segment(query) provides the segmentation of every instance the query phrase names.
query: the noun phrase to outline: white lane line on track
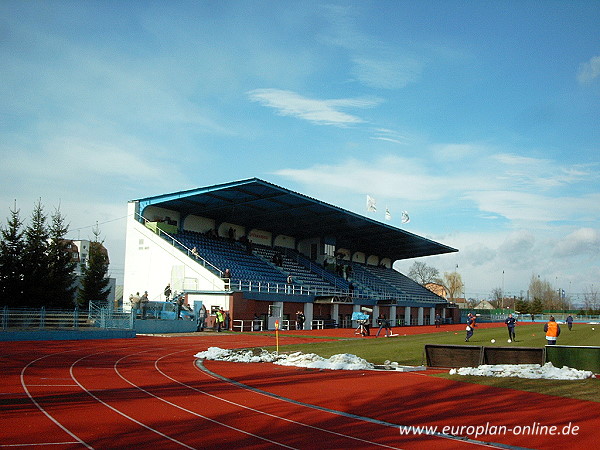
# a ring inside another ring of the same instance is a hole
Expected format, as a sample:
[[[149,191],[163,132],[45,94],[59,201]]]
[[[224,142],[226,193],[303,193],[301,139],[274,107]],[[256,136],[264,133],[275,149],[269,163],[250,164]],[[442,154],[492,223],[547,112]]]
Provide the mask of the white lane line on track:
[[[51,353],[51,354],[40,357],[32,361],[25,366],[21,371],[20,378],[22,387],[27,395],[37,408],[53,422],[70,436],[76,440],[79,444],[83,445],[87,448],[91,449],[93,448],[64,426],[47,411],[39,404],[31,394],[25,382],[24,378],[25,372],[32,364],[50,356],[56,355],[56,353]],[[75,350],[69,350],[71,351],[59,352],[60,353],[67,353],[77,351]]]
[[[223,402],[257,413],[278,419],[315,430],[346,438],[351,440],[355,440],[373,446],[377,446],[394,449],[399,449],[397,447],[376,443],[375,442],[344,434],[297,421],[262,411],[234,402],[230,401],[188,385],[171,377],[158,368],[158,362],[162,359],[169,356],[189,350],[180,350],[180,351],[165,355],[164,355],[155,361],[155,367],[157,371],[167,378],[187,388],[217,400]],[[193,362],[195,369],[199,370],[195,363]],[[211,377],[218,380],[218,377]],[[278,400],[286,401],[279,398]]]
[[[77,387],[77,384],[30,384],[27,386],[34,387]]]
[[[79,359],[72,363],[70,369],[70,374],[72,378],[79,387],[85,392],[97,401],[120,415],[150,431],[155,433],[169,440],[182,446],[190,449],[194,449],[194,448],[163,433],[147,425],[120,411],[99,398],[81,384],[73,374],[73,369],[76,364],[81,361],[89,357],[108,352],[97,352],[99,353],[90,354]]]
[[[307,407],[345,417],[353,418],[362,421],[381,425],[394,428],[400,428],[402,425],[391,423],[368,417],[360,416],[354,414],[302,402],[265,391],[222,376],[211,371],[202,364],[200,368],[198,365],[194,364],[197,369],[216,379],[218,379],[238,387],[275,399]],[[464,443],[499,449],[524,450],[532,450],[527,448],[514,446],[506,444],[481,441],[464,437],[441,433],[440,431],[426,436],[430,436],[453,440]],[[410,428],[408,426],[403,427]]]
[[[185,408],[156,395],[139,386],[125,378],[119,371],[117,366],[122,360],[134,355],[156,351],[156,349],[148,350],[127,355],[121,358],[114,363],[114,367],[117,375],[132,386],[153,397],[163,402],[190,414],[203,419],[241,433],[270,443],[282,447],[297,450],[296,448],[246,431],[216,420]],[[181,353],[179,352],[189,351],[188,349],[174,353]]]

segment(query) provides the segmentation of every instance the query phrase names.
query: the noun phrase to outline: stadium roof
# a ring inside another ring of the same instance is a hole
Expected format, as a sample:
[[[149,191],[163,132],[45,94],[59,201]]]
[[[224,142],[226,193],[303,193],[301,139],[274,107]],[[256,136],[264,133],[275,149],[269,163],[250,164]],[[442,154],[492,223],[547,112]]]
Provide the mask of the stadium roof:
[[[249,179],[173,193],[139,199],[141,214],[147,206],[155,206],[181,212],[182,216],[195,215],[213,219],[218,223],[227,222],[272,232],[276,235],[282,234],[300,239],[319,237],[325,241],[334,244],[336,248],[345,248],[395,260],[405,259],[454,252],[458,250],[397,228],[292,191],[257,178]]]

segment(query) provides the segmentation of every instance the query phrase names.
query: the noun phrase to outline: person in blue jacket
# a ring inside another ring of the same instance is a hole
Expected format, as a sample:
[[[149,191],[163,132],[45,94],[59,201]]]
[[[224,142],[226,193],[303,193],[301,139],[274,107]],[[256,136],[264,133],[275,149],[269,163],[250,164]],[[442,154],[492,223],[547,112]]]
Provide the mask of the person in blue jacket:
[[[570,332],[572,329],[573,322],[573,318],[572,315],[570,315],[566,318],[566,322],[569,330]]]
[[[516,341],[515,328],[516,324],[516,320],[513,316],[512,314],[509,314],[505,321],[505,323],[507,327],[509,336],[509,340],[514,341]]]

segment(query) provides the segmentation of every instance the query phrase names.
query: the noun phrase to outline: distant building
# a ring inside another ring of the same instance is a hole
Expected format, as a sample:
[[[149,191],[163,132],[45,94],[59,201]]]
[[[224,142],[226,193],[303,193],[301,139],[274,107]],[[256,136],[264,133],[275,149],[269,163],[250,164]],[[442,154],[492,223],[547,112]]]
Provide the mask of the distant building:
[[[464,298],[456,298],[455,297],[454,302],[458,307],[460,309],[464,309],[469,308],[469,302]]]
[[[474,305],[474,309],[490,310],[495,309],[493,305],[488,301],[487,300],[483,300],[475,306]]]

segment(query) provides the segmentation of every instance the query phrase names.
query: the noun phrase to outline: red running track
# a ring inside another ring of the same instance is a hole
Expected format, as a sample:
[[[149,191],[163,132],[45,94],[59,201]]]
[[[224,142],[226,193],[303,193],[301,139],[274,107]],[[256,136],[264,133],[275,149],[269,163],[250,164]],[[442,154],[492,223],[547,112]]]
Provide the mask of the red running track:
[[[154,446],[158,449],[183,448],[396,448],[413,449],[512,448],[519,447],[545,449],[563,445],[569,448],[596,448],[600,411],[600,404],[482,386],[430,377],[422,373],[404,373],[392,371],[347,371],[313,370],[264,364],[247,364],[210,361],[198,365],[193,355],[212,346],[228,348],[274,345],[274,337],[258,335],[213,333],[186,337],[138,337],[132,340],[28,342],[0,342],[0,448],[72,449],[85,448],[105,449]],[[463,427],[463,436],[471,430],[466,441],[440,435],[401,434],[399,426],[412,426]],[[576,436],[549,436],[541,426],[557,426],[559,433],[570,424],[579,427]],[[312,331],[280,337],[280,344],[303,342]],[[502,432],[501,426],[508,428],[530,426],[530,434]],[[474,436],[473,431],[487,424],[489,434]]]

